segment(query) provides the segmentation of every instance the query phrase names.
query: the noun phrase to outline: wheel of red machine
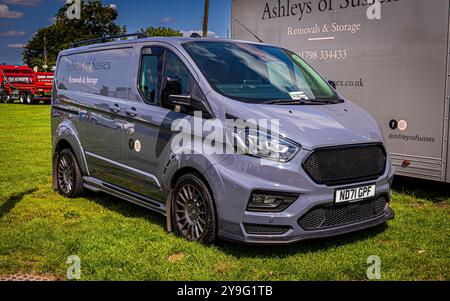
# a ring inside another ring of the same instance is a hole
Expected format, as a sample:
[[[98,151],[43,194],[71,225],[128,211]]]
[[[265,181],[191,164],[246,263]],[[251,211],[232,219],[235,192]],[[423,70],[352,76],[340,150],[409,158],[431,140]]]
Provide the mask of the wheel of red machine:
[[[21,103],[24,104],[26,104],[26,95],[22,93],[21,95],[20,93],[20,98],[19,98]]]
[[[26,102],[29,106],[30,105],[34,103],[33,96],[30,94],[29,93],[26,97]]]
[[[12,99],[10,95],[8,95],[10,94],[6,95],[5,99],[6,103],[11,103],[12,101]]]

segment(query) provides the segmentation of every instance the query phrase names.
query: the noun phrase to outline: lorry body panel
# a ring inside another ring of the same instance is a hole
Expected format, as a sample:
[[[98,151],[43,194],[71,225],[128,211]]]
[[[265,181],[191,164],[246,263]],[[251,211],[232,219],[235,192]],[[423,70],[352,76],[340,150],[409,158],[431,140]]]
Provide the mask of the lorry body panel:
[[[33,90],[34,86],[33,81],[33,72],[29,67],[25,66],[0,66],[0,84],[3,88],[3,96],[8,95],[12,96],[13,99],[18,99],[21,93],[29,93]]]
[[[35,72],[27,66],[0,66],[0,81],[1,93],[3,98],[7,95],[11,96],[13,101],[23,96],[22,100],[26,99],[26,96],[31,96],[33,101],[50,101],[53,81],[53,72]]]
[[[53,72],[33,72],[33,76],[34,88],[32,92],[33,94],[35,99],[39,98],[43,100],[50,100],[51,96],[53,82],[54,76]]]
[[[381,20],[367,18],[368,2],[315,0],[299,4],[293,1],[281,0],[232,0],[232,39],[256,41],[256,39],[241,23],[266,43],[276,44],[296,52],[328,79],[336,82],[339,92],[371,113],[376,119],[382,128],[397,174],[450,183],[449,152],[449,102],[448,79],[450,73],[448,69],[449,45],[449,0],[428,1],[414,0],[400,0],[384,1],[381,5]]]

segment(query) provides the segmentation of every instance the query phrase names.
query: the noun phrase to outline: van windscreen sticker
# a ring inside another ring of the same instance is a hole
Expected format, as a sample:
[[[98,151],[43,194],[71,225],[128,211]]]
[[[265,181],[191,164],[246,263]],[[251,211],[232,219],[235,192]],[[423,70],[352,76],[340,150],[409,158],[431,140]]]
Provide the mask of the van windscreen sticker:
[[[306,92],[301,91],[297,91],[295,92],[289,92],[290,97],[294,100],[309,100],[309,99],[305,93]]]

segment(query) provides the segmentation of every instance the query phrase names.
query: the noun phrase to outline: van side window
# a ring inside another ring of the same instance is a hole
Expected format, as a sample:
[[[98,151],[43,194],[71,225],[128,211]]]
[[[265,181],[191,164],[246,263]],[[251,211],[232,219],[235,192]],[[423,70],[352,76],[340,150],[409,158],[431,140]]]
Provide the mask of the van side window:
[[[164,72],[164,79],[171,78],[178,78],[181,82],[181,95],[190,95],[192,91],[193,86],[195,82],[190,72],[186,66],[181,60],[180,58],[175,55],[172,51],[166,49],[166,56]],[[168,102],[167,94],[166,96],[164,91],[161,96],[161,105],[165,108],[178,111],[185,114],[192,115],[194,111],[190,108],[184,107],[182,106],[178,108]]]
[[[192,78],[190,72],[181,60],[172,52],[168,50],[165,67],[164,79],[168,77],[173,78],[175,77],[180,79],[182,83],[182,95],[189,95],[191,91],[191,82]]]
[[[139,89],[142,95],[146,101],[152,104],[159,105],[159,102],[158,102],[161,84],[161,76],[163,63],[163,59],[164,49],[159,47],[151,47],[143,50],[143,54],[141,60],[141,65],[139,79]]]

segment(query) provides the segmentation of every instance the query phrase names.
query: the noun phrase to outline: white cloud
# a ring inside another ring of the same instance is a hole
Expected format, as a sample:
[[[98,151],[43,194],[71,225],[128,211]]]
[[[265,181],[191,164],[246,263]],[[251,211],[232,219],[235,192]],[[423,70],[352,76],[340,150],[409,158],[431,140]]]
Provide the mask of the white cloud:
[[[6,5],[0,4],[0,18],[1,18],[15,19],[23,17],[23,12],[10,11],[8,6]]]
[[[41,3],[43,1],[41,0],[1,0],[2,3],[7,4],[13,5],[26,6],[33,6]]]
[[[115,10],[117,10],[117,5],[115,4],[110,4],[109,7]]]
[[[164,18],[160,21],[163,23],[171,23],[175,20],[174,19],[168,16]]]
[[[16,37],[23,36],[27,33],[23,31],[19,31],[11,30],[10,31],[0,32],[0,36],[5,37]]]
[[[196,33],[200,35],[201,36],[203,35],[203,31],[201,30],[190,30],[184,31],[186,30],[181,30],[181,34],[182,33],[184,37],[189,37],[194,33]],[[208,37],[213,38],[217,38],[219,37],[216,33],[212,31],[208,31]]]
[[[25,44],[17,43],[19,44],[8,44],[7,47],[10,48],[19,49],[24,48]]]

